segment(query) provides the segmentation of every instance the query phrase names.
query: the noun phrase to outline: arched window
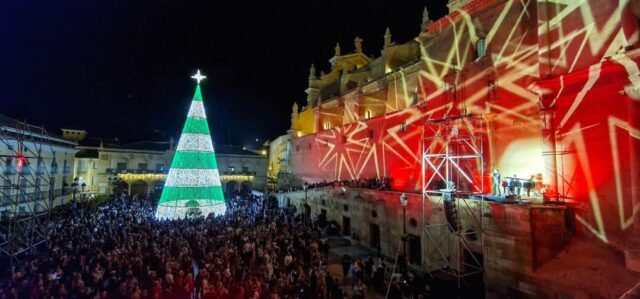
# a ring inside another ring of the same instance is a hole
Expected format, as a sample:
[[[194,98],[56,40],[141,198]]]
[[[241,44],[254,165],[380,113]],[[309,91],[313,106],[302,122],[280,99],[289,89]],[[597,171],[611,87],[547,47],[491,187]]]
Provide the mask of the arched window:
[[[323,126],[325,130],[327,130],[331,129],[331,123],[327,121],[325,122],[324,122]]]
[[[476,50],[477,58],[479,59],[485,56],[486,56],[486,41],[484,38],[480,38],[480,39],[476,41]]]
[[[364,116],[365,119],[369,119],[372,118],[372,111],[370,110],[366,110]]]

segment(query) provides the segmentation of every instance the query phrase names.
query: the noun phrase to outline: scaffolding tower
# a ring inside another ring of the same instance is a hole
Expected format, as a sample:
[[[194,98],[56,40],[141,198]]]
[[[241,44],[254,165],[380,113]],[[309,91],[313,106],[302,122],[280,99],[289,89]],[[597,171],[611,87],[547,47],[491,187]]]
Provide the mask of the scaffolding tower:
[[[425,265],[429,272],[442,271],[455,277],[459,288],[468,276],[483,273],[483,261],[476,254],[483,256],[483,231],[484,183],[483,138],[484,127],[482,118],[469,115],[461,115],[434,120],[427,120],[424,125],[422,168],[423,218],[424,227],[423,232],[424,245],[426,250]]]
[[[55,197],[55,178],[48,171],[57,172],[57,164],[54,157],[49,157],[50,169],[46,167],[43,151],[53,154],[53,148],[47,133],[43,127],[34,126],[16,120],[14,124],[8,124],[0,128],[0,168],[0,205],[2,212],[0,219],[0,258],[12,265],[26,256],[34,254],[37,247],[46,245],[48,240],[49,222],[49,213]]]

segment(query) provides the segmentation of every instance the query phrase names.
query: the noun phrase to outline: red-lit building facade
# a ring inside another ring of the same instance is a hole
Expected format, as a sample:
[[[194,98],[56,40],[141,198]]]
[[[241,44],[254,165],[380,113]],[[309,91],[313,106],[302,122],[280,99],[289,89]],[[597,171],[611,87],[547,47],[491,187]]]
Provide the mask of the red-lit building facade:
[[[563,201],[575,208],[579,231],[621,249],[629,246],[626,240],[635,224],[639,229],[640,189],[640,91],[638,35],[638,2],[626,0],[535,1],[474,0],[465,2],[441,19],[431,22],[425,13],[422,32],[413,40],[403,44],[394,44],[389,31],[384,35],[385,45],[379,57],[371,58],[362,53],[361,40],[356,38],[354,53],[342,54],[338,44],[330,73],[317,76],[314,66],[311,71],[306,105],[301,109],[294,105],[292,119],[291,172],[302,181],[313,182],[390,176],[393,190],[419,193],[423,186],[423,157],[431,132],[424,123],[468,114],[482,120],[482,127],[475,127],[482,135],[482,171],[471,174],[475,180],[484,175],[484,192],[490,192],[490,173],[497,168],[502,174],[522,177],[541,176],[549,199]]]

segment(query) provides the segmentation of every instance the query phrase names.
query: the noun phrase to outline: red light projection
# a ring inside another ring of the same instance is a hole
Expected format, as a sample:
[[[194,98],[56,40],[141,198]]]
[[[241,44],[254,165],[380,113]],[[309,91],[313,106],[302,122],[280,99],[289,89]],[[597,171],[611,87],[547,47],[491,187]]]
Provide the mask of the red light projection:
[[[422,139],[432,137],[424,121],[466,114],[483,118],[484,192],[489,193],[491,171],[498,168],[504,177],[514,175],[525,178],[541,175],[546,188],[559,198],[575,206],[582,231],[621,248],[625,230],[631,226],[633,216],[640,208],[632,199],[639,189],[640,109],[640,50],[634,48],[638,41],[638,19],[633,13],[628,0],[610,1],[577,1],[555,2],[478,0],[432,24],[416,39],[420,44],[421,58],[418,72],[401,76],[400,82],[404,91],[418,90],[418,103],[406,109],[387,104],[387,114],[372,119],[361,120],[292,140],[291,166],[293,173],[308,182],[390,176],[393,190],[420,192],[422,181]],[[359,115],[351,109],[359,109],[339,98],[344,114]],[[486,44],[486,56],[480,48]]]

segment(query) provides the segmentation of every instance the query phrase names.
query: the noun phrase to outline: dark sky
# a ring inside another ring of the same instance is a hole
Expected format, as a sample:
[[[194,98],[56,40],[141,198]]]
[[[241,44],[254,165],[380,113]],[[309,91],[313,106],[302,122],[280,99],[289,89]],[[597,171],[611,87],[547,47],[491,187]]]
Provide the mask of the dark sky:
[[[118,137],[122,140],[161,139],[160,130],[174,136],[181,130],[195,85],[189,77],[198,67],[208,77],[202,85],[209,121],[216,144],[246,144],[255,138],[268,139],[283,134],[289,128],[291,106],[294,100],[301,105],[305,103],[308,72],[311,63],[327,73],[330,69],[329,60],[336,42],[340,42],[343,54],[353,51],[353,39],[357,35],[364,39],[363,46],[365,54],[379,56],[385,27],[390,27],[395,42],[405,42],[418,35],[423,6],[428,3],[432,20],[446,14],[446,0],[366,1],[323,0],[291,1],[169,1],[165,0],[143,1],[34,0],[30,1],[1,1],[0,10],[0,113],[38,125],[42,124],[52,131],[65,126],[83,127],[94,137]]]

